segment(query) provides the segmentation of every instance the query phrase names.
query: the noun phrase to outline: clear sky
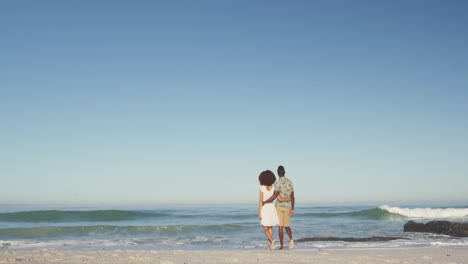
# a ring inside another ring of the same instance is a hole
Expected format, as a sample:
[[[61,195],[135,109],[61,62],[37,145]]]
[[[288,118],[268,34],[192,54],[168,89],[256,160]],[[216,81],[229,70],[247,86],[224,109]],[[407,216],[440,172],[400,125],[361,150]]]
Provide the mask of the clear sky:
[[[0,204],[149,204],[172,203],[258,203],[258,174],[265,169],[275,170],[281,163],[295,184],[297,203],[341,203],[358,202],[395,204],[404,201],[468,201],[468,0],[317,1],[73,1],[33,1],[1,0],[0,6]]]

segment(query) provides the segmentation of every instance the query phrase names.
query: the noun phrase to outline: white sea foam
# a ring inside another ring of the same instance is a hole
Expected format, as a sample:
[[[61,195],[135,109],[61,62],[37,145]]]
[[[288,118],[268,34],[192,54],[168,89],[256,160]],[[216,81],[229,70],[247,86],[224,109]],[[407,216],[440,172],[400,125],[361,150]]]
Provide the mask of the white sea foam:
[[[468,217],[468,208],[407,208],[393,207],[385,205],[378,208],[385,210],[391,213],[397,214],[412,218],[425,218],[429,219],[440,218],[446,219],[451,218],[463,218]]]
[[[430,245],[433,246],[468,246],[468,241],[466,240],[461,240],[459,241],[446,242],[442,241],[431,242]]]

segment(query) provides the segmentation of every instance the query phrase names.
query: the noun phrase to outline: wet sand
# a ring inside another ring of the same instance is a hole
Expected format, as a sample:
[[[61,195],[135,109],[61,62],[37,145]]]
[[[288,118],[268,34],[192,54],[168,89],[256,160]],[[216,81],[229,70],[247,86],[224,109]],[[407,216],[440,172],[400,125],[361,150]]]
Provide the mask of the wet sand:
[[[386,249],[341,249],[274,251],[152,251],[139,250],[85,251],[44,250],[30,251],[22,251],[0,250],[0,263],[62,263],[66,264],[77,263],[112,263],[116,264],[131,263],[201,263],[468,263],[468,247],[434,247],[428,248]]]

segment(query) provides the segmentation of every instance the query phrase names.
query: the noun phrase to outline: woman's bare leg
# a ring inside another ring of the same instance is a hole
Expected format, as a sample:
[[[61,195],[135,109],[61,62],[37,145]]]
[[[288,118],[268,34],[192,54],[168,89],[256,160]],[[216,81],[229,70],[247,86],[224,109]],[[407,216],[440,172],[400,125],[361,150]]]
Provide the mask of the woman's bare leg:
[[[264,231],[266,236],[268,240],[268,244],[266,248],[264,249],[269,250],[271,245],[271,244],[273,241],[272,231],[272,227],[263,226]]]
[[[271,239],[270,248],[272,250],[274,250],[275,242],[273,234],[273,227],[269,227],[269,231],[271,236],[272,241]]]

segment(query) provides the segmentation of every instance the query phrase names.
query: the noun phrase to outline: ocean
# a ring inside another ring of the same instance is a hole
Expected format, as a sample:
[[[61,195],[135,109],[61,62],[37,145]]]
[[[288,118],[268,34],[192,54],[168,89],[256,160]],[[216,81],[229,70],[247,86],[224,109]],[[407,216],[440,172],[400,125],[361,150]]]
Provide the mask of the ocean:
[[[50,249],[73,250],[109,250],[122,249],[145,250],[263,250],[267,241],[257,218],[257,205],[179,205],[181,206],[128,207],[46,207],[0,206],[0,249],[5,250],[29,250]],[[468,206],[424,207],[420,206],[317,206],[297,205],[291,225],[297,249],[350,248],[390,248],[440,246],[468,246],[468,238],[460,238],[424,233],[403,233],[403,225],[408,221],[427,222],[431,220],[446,220],[460,222],[468,222]],[[352,242],[335,239],[323,239],[327,237],[342,238],[364,238],[373,236],[386,237],[400,237],[400,239],[378,242]],[[315,238],[316,241],[302,242],[306,238]],[[278,242],[277,228],[273,234]]]

